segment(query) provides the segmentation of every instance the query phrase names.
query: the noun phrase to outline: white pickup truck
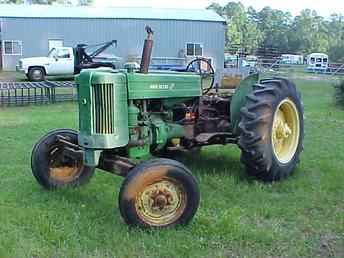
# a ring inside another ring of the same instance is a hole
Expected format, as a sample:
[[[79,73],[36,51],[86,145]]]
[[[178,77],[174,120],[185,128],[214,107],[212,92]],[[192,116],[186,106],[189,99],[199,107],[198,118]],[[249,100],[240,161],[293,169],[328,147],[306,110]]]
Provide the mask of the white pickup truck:
[[[19,63],[16,70],[25,73],[27,77],[30,81],[40,81],[44,80],[46,76],[53,75],[51,76],[60,75],[73,75],[75,72],[75,61],[73,48],[69,47],[52,48],[46,57],[36,57],[26,58],[20,59]]]
[[[19,64],[17,66],[17,70],[26,74],[27,78],[31,81],[43,81],[46,76],[71,75],[78,74],[83,69],[88,68],[107,67],[116,68],[115,62],[119,59],[118,57],[112,58],[99,57],[99,55],[112,45],[117,43],[116,39],[111,41],[95,45],[78,44],[75,48],[69,47],[60,47],[52,48],[46,57],[38,57],[24,58],[19,60]],[[90,54],[85,50],[96,47]]]

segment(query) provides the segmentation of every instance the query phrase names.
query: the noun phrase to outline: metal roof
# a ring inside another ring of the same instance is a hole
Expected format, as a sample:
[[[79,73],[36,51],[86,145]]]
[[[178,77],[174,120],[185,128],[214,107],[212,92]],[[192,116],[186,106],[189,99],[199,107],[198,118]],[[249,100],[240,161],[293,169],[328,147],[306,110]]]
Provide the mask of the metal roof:
[[[105,8],[76,6],[42,5],[24,5],[2,4],[0,7],[0,17],[48,18],[86,18],[131,19],[148,19],[171,20],[192,20],[201,21],[224,22],[226,21],[213,11],[201,9],[167,9],[143,7],[134,8],[130,7],[109,7]]]

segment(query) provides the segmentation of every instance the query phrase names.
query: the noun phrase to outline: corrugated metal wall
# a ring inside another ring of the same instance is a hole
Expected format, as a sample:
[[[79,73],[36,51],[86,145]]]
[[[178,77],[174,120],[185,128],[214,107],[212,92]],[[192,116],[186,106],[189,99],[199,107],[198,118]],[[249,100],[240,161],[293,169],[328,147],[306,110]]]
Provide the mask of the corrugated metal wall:
[[[126,19],[103,19],[71,18],[3,18],[1,36],[3,40],[21,40],[23,44],[23,57],[40,56],[45,56],[48,51],[48,39],[64,39],[64,46],[74,46],[78,43],[95,44],[115,39],[119,40],[117,49],[113,50],[114,54],[121,57],[125,60],[130,56],[140,56],[142,51],[143,41],[146,35],[144,28],[146,24],[150,25],[155,32],[154,41],[153,57],[178,57],[181,50],[185,50],[187,42],[203,43],[204,47],[204,56],[213,58],[215,67],[222,73],[224,58],[224,42],[225,26],[220,22],[189,21],[173,20],[148,20]],[[20,57],[16,56],[4,56],[4,69],[9,70],[14,69]]]

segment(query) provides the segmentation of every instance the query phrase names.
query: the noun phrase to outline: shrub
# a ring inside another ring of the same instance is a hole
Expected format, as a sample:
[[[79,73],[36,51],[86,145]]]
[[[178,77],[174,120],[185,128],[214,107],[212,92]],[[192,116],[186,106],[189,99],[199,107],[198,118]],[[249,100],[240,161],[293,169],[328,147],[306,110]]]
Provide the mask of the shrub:
[[[344,80],[343,80],[339,82],[334,85],[335,91],[335,96],[334,94],[336,104],[341,107],[344,108]]]

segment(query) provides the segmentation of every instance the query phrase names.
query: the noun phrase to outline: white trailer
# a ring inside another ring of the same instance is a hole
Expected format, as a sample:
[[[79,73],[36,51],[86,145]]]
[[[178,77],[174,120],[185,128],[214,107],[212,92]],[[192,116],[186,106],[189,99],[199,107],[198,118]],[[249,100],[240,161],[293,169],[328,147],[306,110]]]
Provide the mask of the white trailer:
[[[327,54],[321,53],[313,53],[307,56],[307,70],[311,72],[325,72],[328,70],[329,64],[329,59]]]
[[[304,63],[303,59],[304,59],[302,55],[286,54],[282,54],[281,57],[281,63],[284,64],[298,65],[302,65]]]

